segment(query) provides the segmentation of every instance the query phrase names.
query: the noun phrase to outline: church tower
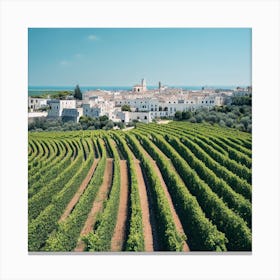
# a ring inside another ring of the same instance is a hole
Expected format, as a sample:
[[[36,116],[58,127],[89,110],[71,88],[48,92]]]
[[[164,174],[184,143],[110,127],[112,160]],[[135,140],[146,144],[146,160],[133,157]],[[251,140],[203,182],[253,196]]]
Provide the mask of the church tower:
[[[147,90],[146,83],[146,81],[144,77],[141,82],[142,90],[143,92]]]

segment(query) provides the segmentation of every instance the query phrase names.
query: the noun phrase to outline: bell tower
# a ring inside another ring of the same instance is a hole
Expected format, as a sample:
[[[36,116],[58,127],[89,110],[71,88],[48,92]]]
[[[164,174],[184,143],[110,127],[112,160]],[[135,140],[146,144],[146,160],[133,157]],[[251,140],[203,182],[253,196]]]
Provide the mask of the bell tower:
[[[142,90],[142,91],[146,91],[147,89],[146,85],[146,81],[144,77],[141,82]]]

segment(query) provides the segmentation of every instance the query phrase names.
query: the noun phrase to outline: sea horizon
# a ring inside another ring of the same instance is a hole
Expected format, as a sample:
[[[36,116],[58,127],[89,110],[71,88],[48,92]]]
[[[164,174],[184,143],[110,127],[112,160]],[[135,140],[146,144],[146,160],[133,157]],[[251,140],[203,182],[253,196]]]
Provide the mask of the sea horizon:
[[[28,94],[29,96],[36,95],[40,94],[41,92],[62,91],[70,91],[75,89],[75,86],[28,86]],[[178,85],[168,85],[169,88],[180,88],[186,90],[201,90],[202,88],[203,87],[217,89],[219,88],[233,90],[231,89],[235,89],[238,86],[243,87],[247,87],[243,85],[207,85],[198,86]],[[81,91],[96,90],[118,91],[128,91],[132,90],[132,86],[80,86]],[[154,85],[150,86],[146,86],[148,90],[156,89],[159,87],[155,85],[153,86]]]

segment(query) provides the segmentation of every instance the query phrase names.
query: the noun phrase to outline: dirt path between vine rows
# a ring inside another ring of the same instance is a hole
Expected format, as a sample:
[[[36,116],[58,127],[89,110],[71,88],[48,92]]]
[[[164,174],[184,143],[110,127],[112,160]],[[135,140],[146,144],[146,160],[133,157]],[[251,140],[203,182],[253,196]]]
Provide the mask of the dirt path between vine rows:
[[[127,218],[127,214],[128,192],[128,176],[127,161],[125,160],[120,160],[120,179],[121,183],[120,190],[120,199],[118,212],[117,221],[114,232],[111,242],[111,251],[121,251],[123,247],[125,236],[126,224]]]
[[[149,160],[153,166],[155,171],[159,178],[166,197],[168,201],[174,222],[177,230],[180,234],[184,234],[184,232],[183,227],[179,218],[174,207],[172,200],[167,187],[160,171],[156,163],[148,153],[144,150],[145,155]],[[183,247],[183,251],[186,252],[190,251],[188,244],[185,242],[184,241]]]
[[[152,229],[150,221],[150,216],[149,205],[148,201],[147,190],[144,179],[143,173],[140,165],[140,161],[138,159],[134,158],[134,162],[136,170],[138,186],[139,189],[140,201],[142,212],[143,228],[144,234],[145,250],[146,252],[150,252],[154,251]]]
[[[80,236],[84,236],[88,234],[92,230],[95,223],[97,214],[102,210],[103,206],[103,202],[106,198],[108,194],[109,190],[111,186],[113,173],[113,159],[111,158],[107,158],[106,163],[105,171],[103,177],[103,182],[101,186],[93,203],[92,209],[88,215],[87,219],[83,228],[80,234]],[[83,252],[85,247],[85,245],[83,241],[79,241],[75,249],[73,250],[76,252]]]
[[[73,197],[67,206],[59,221],[60,222],[64,221],[69,215],[76,204],[79,200],[80,197],[88,185],[93,175],[97,165],[99,161],[99,158],[95,158],[93,163],[87,175],[80,186],[78,190]]]

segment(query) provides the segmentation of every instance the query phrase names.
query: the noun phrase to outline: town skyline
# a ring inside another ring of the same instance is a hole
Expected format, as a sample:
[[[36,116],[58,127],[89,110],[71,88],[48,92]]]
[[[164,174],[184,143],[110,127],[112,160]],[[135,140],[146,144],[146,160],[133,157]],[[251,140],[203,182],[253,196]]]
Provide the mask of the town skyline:
[[[148,86],[156,86],[159,81],[168,86],[237,86],[251,85],[251,28],[246,28],[29,28],[28,45],[28,87],[58,86],[73,86],[77,84],[85,87],[98,86],[132,86],[142,78],[146,78]]]

